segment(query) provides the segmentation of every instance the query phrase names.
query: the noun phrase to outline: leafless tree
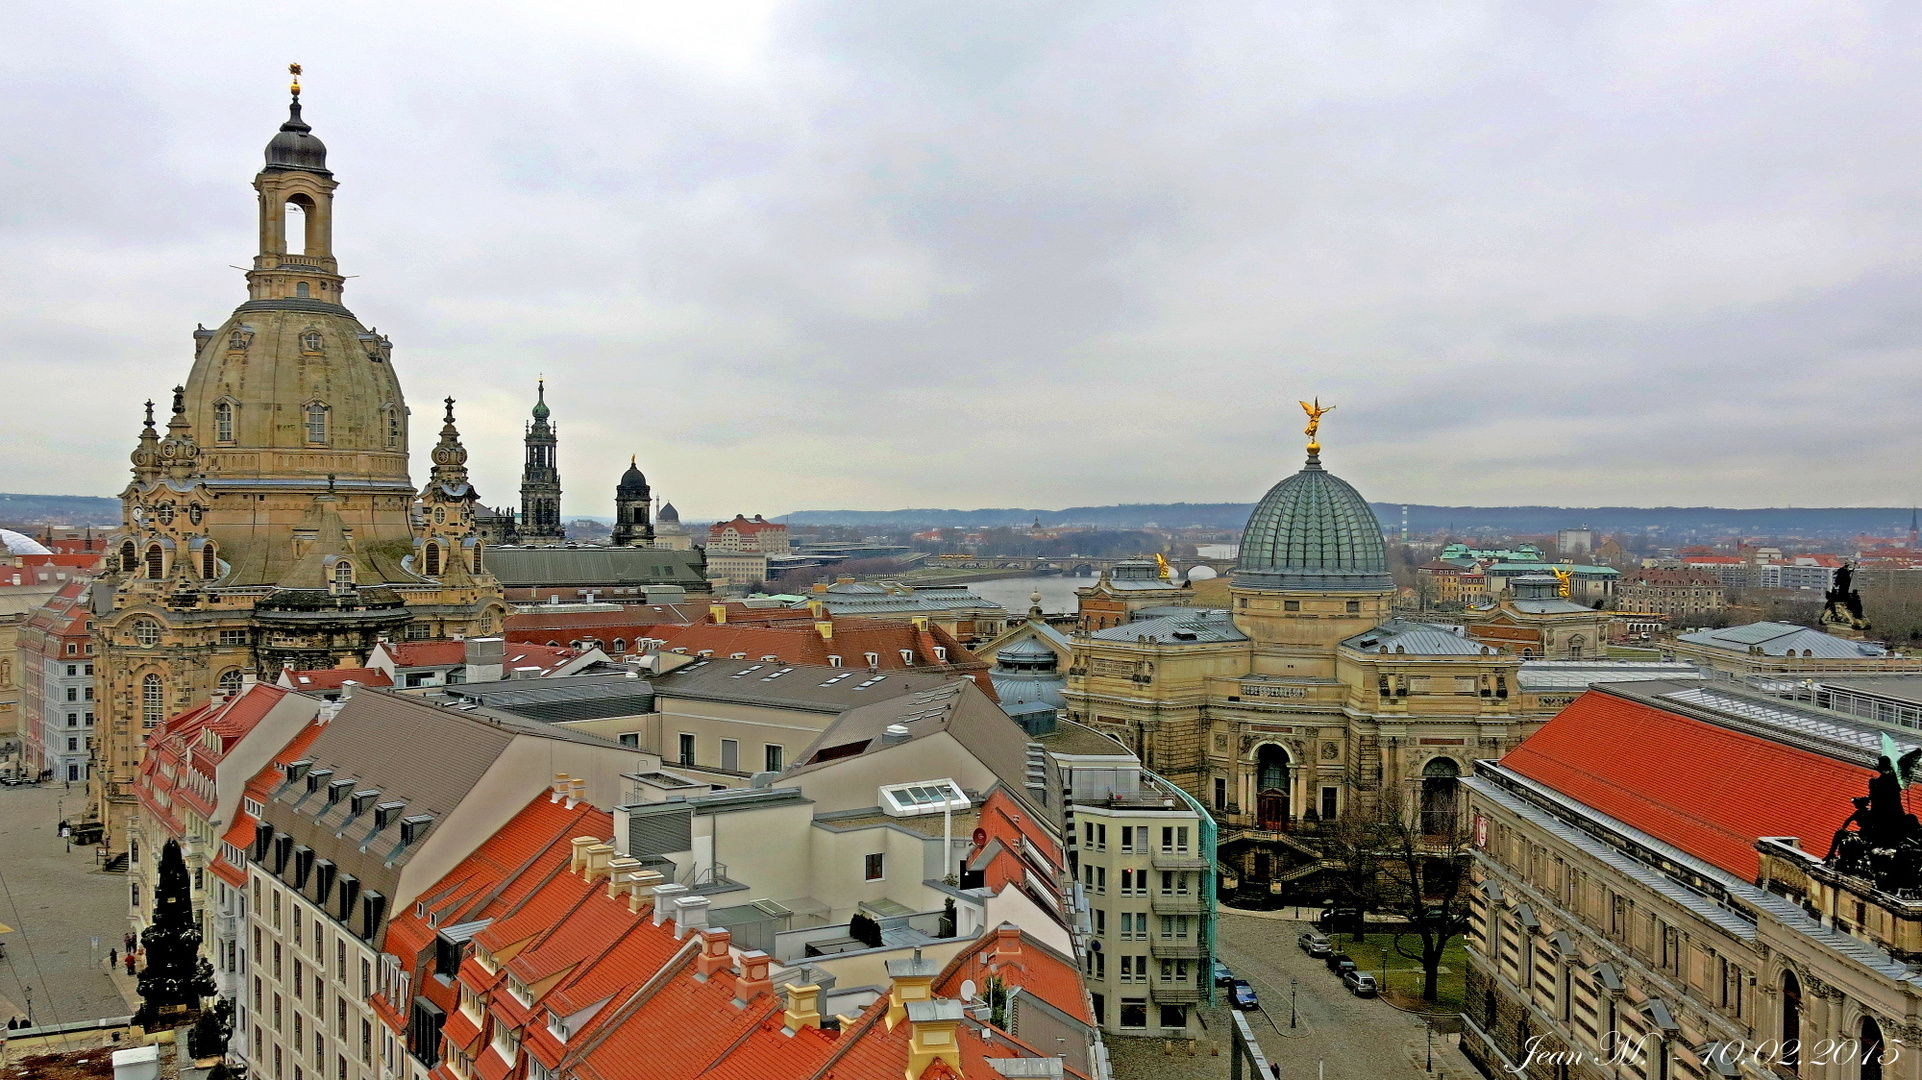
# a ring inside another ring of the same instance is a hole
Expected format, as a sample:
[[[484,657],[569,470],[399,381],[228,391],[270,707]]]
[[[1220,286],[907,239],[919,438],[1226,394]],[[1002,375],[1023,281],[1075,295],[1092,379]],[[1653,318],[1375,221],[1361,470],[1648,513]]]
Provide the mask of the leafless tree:
[[[1469,897],[1467,887],[1468,856],[1465,833],[1456,814],[1420,814],[1407,805],[1398,789],[1385,786],[1373,811],[1350,811],[1324,829],[1322,840],[1343,905],[1398,914],[1404,921],[1394,932],[1393,947],[1400,956],[1419,962],[1424,972],[1423,999],[1432,1002],[1438,1000],[1439,970],[1447,946],[1467,927]]]

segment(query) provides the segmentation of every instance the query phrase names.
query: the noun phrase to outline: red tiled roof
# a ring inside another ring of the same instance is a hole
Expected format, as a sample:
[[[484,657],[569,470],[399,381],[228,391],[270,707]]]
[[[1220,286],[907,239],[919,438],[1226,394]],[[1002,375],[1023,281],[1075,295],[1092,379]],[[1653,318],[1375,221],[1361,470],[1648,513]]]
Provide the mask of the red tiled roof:
[[[386,642],[385,649],[394,659],[396,666],[404,668],[460,665],[465,662],[465,643],[458,641],[422,641],[420,642]]]
[[[1856,765],[1591,689],[1501,759],[1506,767],[1751,882],[1760,868],[1754,842],[1764,836],[1798,836],[1807,850],[1825,851],[1832,834],[1852,812],[1851,798],[1866,792],[1871,770]],[[1922,811],[1922,794],[1908,794],[1912,810]]]
[[[365,686],[393,686],[392,680],[384,670],[373,668],[336,668],[332,669],[300,671],[283,670],[281,677],[283,684],[300,691],[328,690],[339,689],[344,682],[351,680]]]

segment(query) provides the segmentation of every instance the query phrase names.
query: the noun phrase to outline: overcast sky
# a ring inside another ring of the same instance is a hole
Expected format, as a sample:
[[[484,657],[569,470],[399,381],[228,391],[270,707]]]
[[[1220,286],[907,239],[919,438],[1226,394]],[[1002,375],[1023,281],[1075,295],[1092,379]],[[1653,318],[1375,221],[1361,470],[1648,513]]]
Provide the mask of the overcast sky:
[[[352,309],[387,334],[414,413],[415,480],[424,478],[438,399],[452,393],[483,498],[515,503],[522,427],[538,373],[548,377],[569,514],[605,514],[629,454],[689,517],[820,508],[1060,506],[1127,501],[1251,501],[1301,462],[1299,397],[1338,403],[1322,429],[1327,464],[1373,499],[1435,503],[1907,505],[1920,496],[1922,356],[1922,8],[1912,4],[1302,3],[881,3],[14,4],[0,15],[0,353],[5,359],[0,491],[114,495],[124,483],[142,402],[185,378],[195,323],[218,325],[243,298],[262,148],[285,115],[285,64],[303,62],[306,112],[340,182],[335,238]]]

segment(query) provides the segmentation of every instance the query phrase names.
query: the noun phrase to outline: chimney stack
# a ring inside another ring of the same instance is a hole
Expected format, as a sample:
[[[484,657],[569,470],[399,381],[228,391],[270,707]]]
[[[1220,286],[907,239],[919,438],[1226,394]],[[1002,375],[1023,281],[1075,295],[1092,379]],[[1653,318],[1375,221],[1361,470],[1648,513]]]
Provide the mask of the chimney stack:
[[[677,897],[689,891],[687,886],[671,882],[654,886],[654,908],[652,914],[653,925],[658,926],[675,917],[677,906]]]
[[[946,999],[910,1002],[905,1013],[911,1025],[908,1062],[905,1075],[912,1080],[918,1080],[938,1060],[945,1061],[949,1069],[959,1076],[961,1063],[956,1035],[965,1011],[961,1002]]]
[[[913,957],[886,961],[885,968],[891,980],[886,1020],[890,1030],[907,1015],[908,1006],[918,1002],[924,1003],[932,1000],[932,981],[940,973],[941,965],[932,959],[924,959],[917,947]]]
[[[716,973],[731,966],[730,944],[731,933],[724,929],[709,929],[701,932],[702,952],[696,959],[696,980],[705,982]]]
[[[623,856],[610,859],[607,892],[609,899],[621,899],[628,892],[631,875],[639,870],[643,864],[637,859]]]
[[[676,902],[676,923],[675,938],[679,939],[691,931],[705,931],[708,927],[708,914],[712,901],[706,896],[681,895]]]
[[[725,604],[712,604],[710,607],[710,618],[712,623],[716,625],[721,625],[727,623],[727,609]]]
[[[611,844],[599,841],[587,848],[585,853],[587,860],[585,876],[590,882],[597,880],[608,873],[610,864],[615,854],[615,850]]]
[[[573,837],[570,842],[571,848],[569,872],[577,874],[585,874],[588,863],[587,850],[601,842],[598,837],[591,836]]]
[[[567,805],[570,809],[586,801],[586,791],[587,783],[584,778],[575,777],[571,779],[569,798]]]
[[[820,1026],[821,1014],[819,1009],[820,989],[818,985],[803,985],[787,984],[784,988],[786,999],[784,1022],[786,1029],[791,1032],[797,1032],[806,1028]]]
[[[833,637],[834,626],[831,620],[823,619],[817,619],[814,625],[816,630],[824,641],[831,641]]]
[[[741,972],[736,981],[736,1002],[744,1004],[751,1001],[760,994],[773,991],[769,971],[772,958],[762,950],[751,950],[742,953],[740,958]]]
[[[644,904],[653,904],[656,887],[662,883],[664,877],[656,871],[640,870],[630,874],[628,885],[628,906],[631,913],[638,913]]]
[[[549,797],[551,803],[558,803],[566,796],[570,779],[567,774],[555,774]]]

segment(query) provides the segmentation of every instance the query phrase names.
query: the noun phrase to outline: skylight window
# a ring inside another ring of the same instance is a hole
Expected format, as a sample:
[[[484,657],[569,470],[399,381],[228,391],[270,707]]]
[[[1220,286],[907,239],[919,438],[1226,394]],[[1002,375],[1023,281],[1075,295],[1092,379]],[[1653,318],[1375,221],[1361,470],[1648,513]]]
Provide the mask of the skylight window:
[[[944,778],[884,786],[880,790],[881,801],[886,814],[897,817],[916,816],[968,809],[973,804],[954,779]]]

